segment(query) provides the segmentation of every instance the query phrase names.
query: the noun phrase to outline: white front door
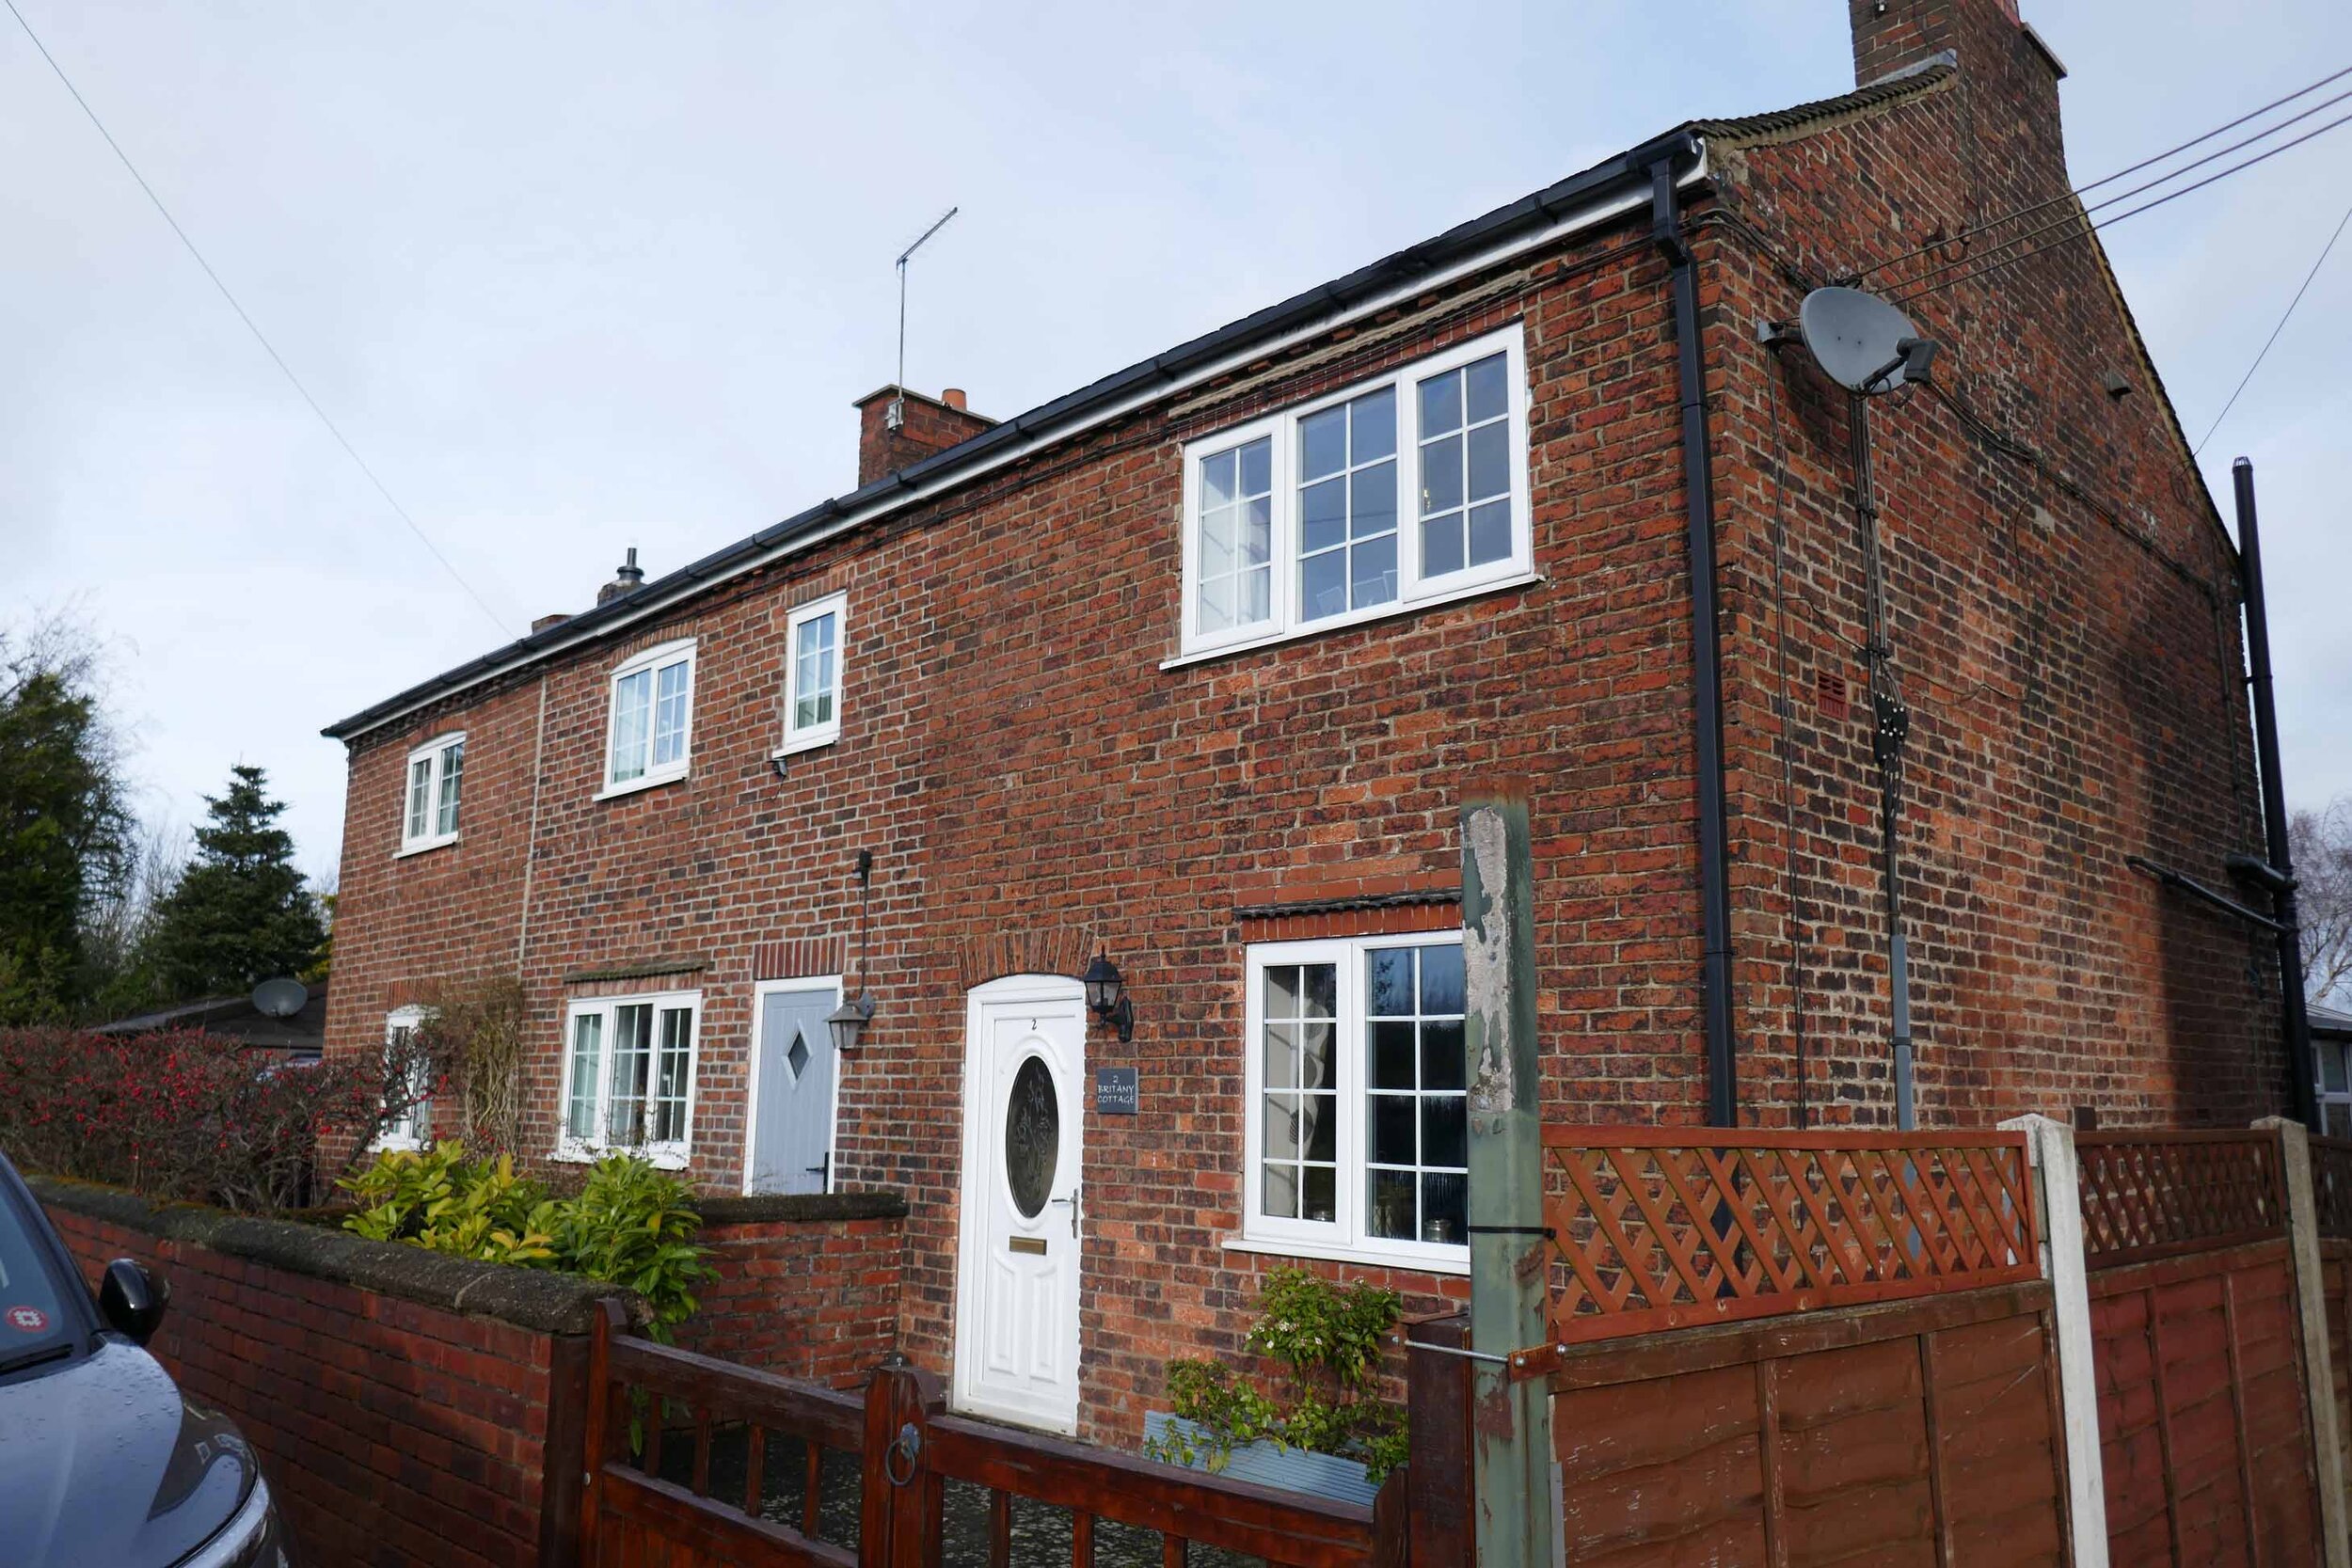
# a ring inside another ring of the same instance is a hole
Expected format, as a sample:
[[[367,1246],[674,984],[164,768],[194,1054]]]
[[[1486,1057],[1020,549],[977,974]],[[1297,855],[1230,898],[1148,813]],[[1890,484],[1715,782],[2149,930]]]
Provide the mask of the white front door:
[[[959,1410],[1059,1433],[1074,1433],[1078,1402],[1079,1307],[1084,1046],[1083,992],[1077,981],[1057,976],[1016,976],[979,987],[970,994],[954,1394]]]

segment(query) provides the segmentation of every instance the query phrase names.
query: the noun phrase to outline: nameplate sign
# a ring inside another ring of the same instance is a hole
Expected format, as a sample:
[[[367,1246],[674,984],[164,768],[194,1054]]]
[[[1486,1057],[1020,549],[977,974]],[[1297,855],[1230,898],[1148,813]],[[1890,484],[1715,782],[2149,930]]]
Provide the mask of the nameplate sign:
[[[1097,1068],[1095,1075],[1095,1110],[1099,1116],[1133,1116],[1137,1114],[1139,1106],[1138,1069],[1130,1067]]]

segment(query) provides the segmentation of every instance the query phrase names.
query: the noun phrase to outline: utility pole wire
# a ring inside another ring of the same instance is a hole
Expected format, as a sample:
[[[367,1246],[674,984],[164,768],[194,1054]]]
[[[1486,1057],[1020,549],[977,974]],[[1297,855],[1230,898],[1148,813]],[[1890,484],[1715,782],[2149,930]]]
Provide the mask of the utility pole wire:
[[[2196,456],[2212,438],[2275,344],[2347,226],[2352,224],[2352,205],[2348,207],[2261,350],[2212,424],[2192,451],[2192,456]]]
[[[336,441],[400,519],[503,635],[513,635],[506,624],[435,544],[351,443],[251,317],[125,152],[24,16],[14,0],[4,0],[12,16],[95,129],[235,314]]]

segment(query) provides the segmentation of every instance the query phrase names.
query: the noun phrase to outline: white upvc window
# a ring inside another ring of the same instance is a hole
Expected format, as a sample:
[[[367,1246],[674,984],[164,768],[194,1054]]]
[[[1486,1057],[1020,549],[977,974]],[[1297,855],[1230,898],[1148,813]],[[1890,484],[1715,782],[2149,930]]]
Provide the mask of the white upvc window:
[[[611,677],[607,762],[602,795],[620,794],[684,777],[690,768],[696,643],[686,639],[645,650],[617,667]]]
[[[1297,407],[1192,442],[1184,448],[1183,657],[1250,646],[1444,602],[1534,575],[1527,467],[1527,399],[1521,328],[1516,325]]]
[[[405,799],[400,853],[415,853],[458,841],[460,802],[466,735],[461,733],[438,736],[410,752],[406,760]]]
[[[2344,1039],[2313,1032],[2312,1046],[2318,1063],[2315,1077],[2323,1134],[2338,1138],[2352,1137],[2352,1073],[2347,1073],[2347,1051]]]
[[[404,1111],[389,1119],[373,1146],[378,1150],[418,1149],[431,1142],[430,1101],[423,1097],[430,1085],[430,1065],[420,1058],[411,1061],[407,1097],[413,1101]],[[410,1005],[387,1014],[384,1049],[388,1067],[394,1053],[405,1050],[429,1015],[429,1009]]]
[[[847,594],[835,594],[794,610],[787,618],[784,741],[775,753],[780,756],[829,744],[839,738],[842,721],[843,679],[842,659],[846,631]]]
[[[1467,1138],[1463,958],[1459,932],[1262,944],[1249,948],[1248,961],[1244,1219],[1237,1244],[1275,1252],[1460,1272],[1468,1267]]]
[[[612,1149],[632,1149],[665,1169],[684,1166],[691,1151],[700,997],[698,990],[574,1001],[567,1010],[561,1102],[563,1113],[554,1158],[588,1161]]]

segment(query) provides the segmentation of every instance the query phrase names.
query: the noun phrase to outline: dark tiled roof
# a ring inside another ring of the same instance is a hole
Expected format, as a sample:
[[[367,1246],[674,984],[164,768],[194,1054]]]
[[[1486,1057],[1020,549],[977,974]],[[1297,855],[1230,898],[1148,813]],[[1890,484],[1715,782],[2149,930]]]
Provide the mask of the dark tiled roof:
[[[129,1036],[180,1029],[196,1029],[235,1039],[250,1047],[317,1053],[323,1046],[328,986],[323,983],[310,987],[304,1006],[291,1017],[274,1018],[261,1014],[248,997],[222,997],[188,1002],[98,1025],[96,1034]]]
[[[325,728],[324,736],[346,740],[442,695],[588,641],[646,610],[689,597],[704,583],[914,489],[982,463],[1029,439],[1057,434],[1132,398],[1151,393],[1208,364],[1320,321],[1368,298],[1387,293],[1519,235],[1539,230],[1602,197],[1647,182],[1654,165],[1667,158],[1682,168],[1697,158],[1700,141],[1712,137],[1739,143],[1803,134],[1931,89],[1954,74],[1954,67],[1939,59],[1923,69],[1841,95],[1756,117],[1691,121],[1520,199],[1023,413],[908,467],[808,509],[658,578],[419,684]]]

